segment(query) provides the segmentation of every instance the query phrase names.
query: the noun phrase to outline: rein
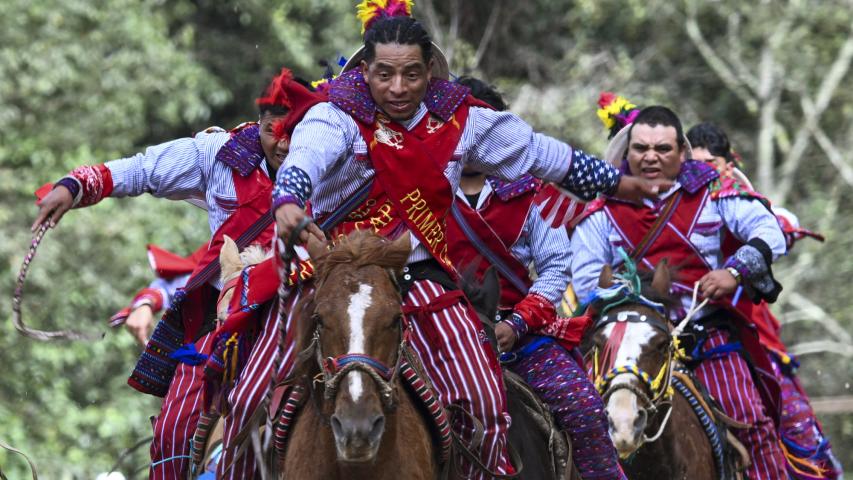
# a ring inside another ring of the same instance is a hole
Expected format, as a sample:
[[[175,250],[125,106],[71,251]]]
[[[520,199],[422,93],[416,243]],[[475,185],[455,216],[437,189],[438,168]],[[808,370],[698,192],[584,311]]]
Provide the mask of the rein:
[[[49,227],[48,222],[43,222],[33,236],[31,242],[28,252],[25,256],[17,278],[16,286],[12,300],[13,318],[13,325],[20,333],[27,337],[42,341],[61,340],[60,339],[93,341],[103,339],[104,333],[88,333],[71,330],[48,331],[32,329],[25,325],[22,318],[21,309],[25,280],[30,266],[35,256],[37,250]]]

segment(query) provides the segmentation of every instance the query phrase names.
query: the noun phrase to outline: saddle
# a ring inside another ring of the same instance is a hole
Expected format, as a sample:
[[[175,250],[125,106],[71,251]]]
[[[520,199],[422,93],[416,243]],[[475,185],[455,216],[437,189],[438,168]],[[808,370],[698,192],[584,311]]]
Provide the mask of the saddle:
[[[687,401],[697,416],[710,442],[718,472],[719,478],[726,479],[742,479],[744,470],[750,466],[751,460],[748,452],[741,442],[734,436],[731,429],[746,429],[749,425],[738,422],[724,414],[716,401],[699,381],[687,369],[673,368],[672,385]]]

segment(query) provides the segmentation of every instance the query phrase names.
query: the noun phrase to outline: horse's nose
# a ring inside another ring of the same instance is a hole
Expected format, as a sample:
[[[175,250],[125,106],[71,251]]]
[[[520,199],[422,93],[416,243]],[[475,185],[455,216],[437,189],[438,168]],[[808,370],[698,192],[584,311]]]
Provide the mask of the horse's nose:
[[[637,413],[636,417],[634,421],[634,433],[637,438],[639,438],[642,436],[647,424],[647,411],[643,409],[639,409]]]
[[[331,425],[341,461],[360,462],[372,460],[378,448],[384,432],[385,420],[384,415],[351,417],[334,414],[331,418]]]

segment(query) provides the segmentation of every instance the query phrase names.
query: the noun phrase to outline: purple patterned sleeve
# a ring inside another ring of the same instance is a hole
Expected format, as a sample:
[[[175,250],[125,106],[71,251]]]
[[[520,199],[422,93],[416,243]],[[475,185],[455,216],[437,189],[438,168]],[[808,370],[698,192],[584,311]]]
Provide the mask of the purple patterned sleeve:
[[[62,186],[68,189],[71,194],[75,204],[79,202],[79,198],[81,190],[81,186],[80,181],[69,176],[65,176],[54,184],[54,189],[59,186]]]
[[[312,188],[311,181],[307,173],[298,167],[288,167],[278,178],[272,194],[273,200],[272,206],[273,210],[285,204],[295,204],[304,208],[307,201],[310,196]]]
[[[583,200],[588,201],[593,200],[599,192],[610,196],[615,192],[621,178],[621,174],[618,169],[603,161],[578,149],[573,149],[571,155],[571,163],[567,174],[559,185],[568,190]]]
[[[509,325],[512,329],[516,335],[517,339],[523,338],[526,334],[528,330],[528,325],[520,315],[514,312],[510,317],[502,321]]]

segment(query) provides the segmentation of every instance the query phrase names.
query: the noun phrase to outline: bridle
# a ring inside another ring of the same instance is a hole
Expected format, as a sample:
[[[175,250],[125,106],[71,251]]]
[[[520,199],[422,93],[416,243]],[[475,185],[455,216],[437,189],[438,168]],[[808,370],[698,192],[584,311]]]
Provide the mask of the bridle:
[[[599,303],[600,318],[594,323],[592,329],[594,333],[614,322],[646,323],[669,337],[669,342],[666,349],[666,358],[654,378],[635,364],[616,365],[603,375],[600,370],[597,346],[593,350],[594,378],[595,385],[605,403],[614,392],[625,389],[635,394],[643,404],[642,409],[650,420],[659,411],[661,406],[666,405],[667,410],[657,432],[651,436],[644,434],[640,445],[656,441],[664,432],[672,413],[672,398],[674,394],[672,383],[674,364],[688,358],[680,345],[680,335],[693,316],[708,303],[710,299],[706,299],[697,305],[699,282],[694,285],[691,306],[684,318],[675,328],[670,328],[668,310],[661,304],[651,300],[641,294],[641,284],[634,265],[626,260],[627,274],[617,277],[617,284],[609,289],[599,289],[594,296]],[[634,374],[648,389],[650,395],[630,383],[612,385],[612,381],[618,374]],[[649,308],[648,314],[632,310],[621,310],[608,315],[607,311],[619,305],[639,304]]]
[[[374,382],[379,390],[383,408],[386,413],[394,411],[397,405],[396,398],[394,394],[394,385],[398,378],[401,367],[405,358],[411,326],[401,324],[398,344],[393,367],[389,368],[381,361],[365,353],[349,353],[336,356],[325,357],[322,351],[321,332],[321,327],[318,321],[311,342],[304,352],[313,352],[320,372],[314,379],[312,386],[321,383],[324,388],[324,398],[328,401],[334,400],[344,378],[353,371],[359,371],[368,375]],[[399,321],[405,323],[401,314]]]
[[[650,436],[643,434],[642,443],[650,443],[658,439],[664,431],[672,412],[672,398],[674,390],[671,384],[674,364],[683,354],[679,344],[678,336],[673,334],[668,321],[668,311],[663,304],[651,300],[640,293],[640,282],[636,272],[629,270],[627,275],[617,277],[617,283],[610,288],[597,290],[592,301],[594,307],[601,315],[592,327],[593,334],[611,324],[626,323],[646,324],[670,338],[666,348],[665,359],[654,376],[643,370],[635,362],[612,366],[607,372],[602,372],[599,360],[599,347],[593,347],[593,373],[594,383],[605,404],[614,393],[620,390],[627,390],[637,396],[648,419],[652,418],[666,405],[666,414],[657,432]],[[631,374],[638,378],[645,389],[630,382],[613,384],[613,379],[622,374]],[[628,308],[612,312],[609,311],[622,305],[639,305],[646,307],[644,312]]]

